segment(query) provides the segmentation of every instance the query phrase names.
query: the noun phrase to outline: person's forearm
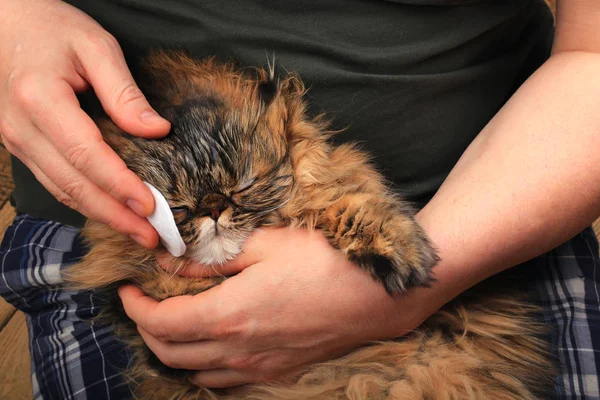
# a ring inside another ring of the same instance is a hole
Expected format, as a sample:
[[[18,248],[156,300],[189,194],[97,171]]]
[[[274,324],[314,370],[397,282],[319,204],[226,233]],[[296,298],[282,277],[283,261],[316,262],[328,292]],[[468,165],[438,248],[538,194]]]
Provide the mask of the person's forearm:
[[[469,147],[433,199],[417,216],[437,247],[442,260],[436,270],[439,282],[428,296],[435,295],[439,302],[447,301],[485,278],[549,250],[572,237],[593,221],[600,212],[600,113],[597,106],[600,93],[600,55],[588,52],[556,53],[525,83]]]

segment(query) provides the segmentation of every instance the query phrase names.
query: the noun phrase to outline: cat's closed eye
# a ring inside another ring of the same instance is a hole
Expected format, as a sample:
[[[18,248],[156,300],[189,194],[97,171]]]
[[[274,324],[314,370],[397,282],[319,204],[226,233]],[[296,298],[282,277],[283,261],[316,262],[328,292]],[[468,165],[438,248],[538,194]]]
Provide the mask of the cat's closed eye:
[[[255,183],[257,179],[255,178],[250,178],[239,183],[237,189],[231,194],[238,194],[243,192],[252,187],[254,183]]]
[[[190,217],[190,210],[186,207],[172,207],[171,210],[176,224],[180,224],[186,222]]]

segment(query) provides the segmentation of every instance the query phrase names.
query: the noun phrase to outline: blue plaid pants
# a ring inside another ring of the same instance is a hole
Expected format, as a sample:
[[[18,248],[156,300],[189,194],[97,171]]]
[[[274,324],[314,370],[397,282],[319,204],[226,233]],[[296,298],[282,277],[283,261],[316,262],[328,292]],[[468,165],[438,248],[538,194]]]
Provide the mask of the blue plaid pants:
[[[9,302],[27,314],[30,344],[32,380],[35,399],[62,400],[78,399],[98,400],[131,398],[130,394],[120,375],[130,361],[128,351],[115,337],[110,327],[96,324],[88,320],[99,313],[93,294],[62,290],[60,270],[77,262],[86,250],[82,243],[78,229],[26,215],[19,215],[8,229],[0,249],[0,294]],[[541,299],[547,323],[552,327],[552,343],[561,367],[561,374],[556,384],[557,399],[600,399],[600,386],[598,380],[600,365],[600,302],[598,244],[592,230],[588,229],[556,249],[516,268],[523,269],[531,288]]]

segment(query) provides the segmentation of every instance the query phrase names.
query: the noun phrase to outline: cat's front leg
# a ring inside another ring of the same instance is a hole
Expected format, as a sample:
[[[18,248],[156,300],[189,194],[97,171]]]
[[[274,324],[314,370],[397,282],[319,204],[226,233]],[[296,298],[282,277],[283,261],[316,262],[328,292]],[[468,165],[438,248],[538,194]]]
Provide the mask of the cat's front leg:
[[[404,208],[402,203],[398,198],[391,196],[379,197],[362,193],[346,195],[322,212],[319,218],[318,226],[326,235],[334,247],[345,253],[348,259],[365,269],[377,280],[381,281],[388,293],[401,293],[412,287],[419,286],[428,286],[433,280],[431,272],[438,259],[433,248],[422,229],[408,212]]]

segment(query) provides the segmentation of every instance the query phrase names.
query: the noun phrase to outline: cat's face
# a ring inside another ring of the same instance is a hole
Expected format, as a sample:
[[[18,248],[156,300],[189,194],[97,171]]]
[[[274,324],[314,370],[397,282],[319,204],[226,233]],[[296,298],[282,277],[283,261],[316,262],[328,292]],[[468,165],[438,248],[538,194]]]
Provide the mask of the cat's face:
[[[269,214],[286,203],[289,199],[294,181],[292,167],[285,138],[271,128],[273,122],[261,117],[261,110],[251,106],[233,107],[222,99],[213,95],[207,95],[188,99],[179,105],[163,110],[172,124],[170,134],[162,140],[151,140],[108,134],[105,128],[105,139],[114,147],[130,168],[144,180],[152,184],[163,194],[170,206],[182,237],[187,246],[185,257],[204,263],[222,263],[240,253],[244,241],[265,219]]]

